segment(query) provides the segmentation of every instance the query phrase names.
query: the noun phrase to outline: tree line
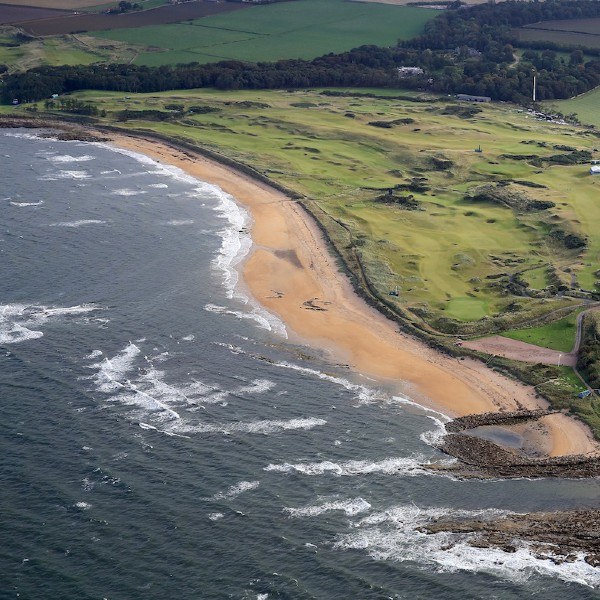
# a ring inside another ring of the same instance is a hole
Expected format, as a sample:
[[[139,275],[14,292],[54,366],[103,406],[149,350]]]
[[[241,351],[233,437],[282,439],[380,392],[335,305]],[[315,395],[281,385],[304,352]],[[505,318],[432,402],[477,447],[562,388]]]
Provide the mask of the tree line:
[[[555,51],[557,47],[528,48],[519,60],[515,60],[515,49],[519,42],[514,38],[513,27],[542,20],[593,17],[600,17],[600,2],[596,0],[548,0],[544,2],[508,1],[498,4],[487,4],[445,11],[427,24],[424,34],[391,48],[364,46],[339,54],[330,54],[311,60],[282,60],[275,62],[250,63],[231,61],[202,65],[195,63],[183,65],[152,67],[118,64],[81,66],[37,67],[26,72],[6,76],[0,90],[2,101],[36,101],[82,89],[96,89],[126,92],[151,92],[208,87],[226,90],[245,89],[292,89],[314,87],[401,87],[442,93],[464,93],[487,96],[493,99],[524,103],[531,97],[533,69],[537,75],[537,96],[539,100],[571,97],[600,85],[600,59],[586,60],[581,49],[571,48],[571,56],[566,60]],[[424,73],[399,80],[397,68],[404,65],[420,66]]]

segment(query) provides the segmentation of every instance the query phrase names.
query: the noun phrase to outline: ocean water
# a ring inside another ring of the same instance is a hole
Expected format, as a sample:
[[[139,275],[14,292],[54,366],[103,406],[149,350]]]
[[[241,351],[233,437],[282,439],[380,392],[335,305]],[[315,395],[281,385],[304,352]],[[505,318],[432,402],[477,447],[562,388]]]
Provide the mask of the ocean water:
[[[444,416],[421,408],[340,367],[331,366],[315,351],[290,344],[283,324],[243,295],[235,267],[251,249],[248,214],[220,190],[144,157],[101,145],[41,138],[32,131],[0,131],[1,182],[0,205],[0,598],[48,599],[435,599],[600,598],[600,573],[580,560],[563,566],[534,558],[525,545],[513,554],[469,547],[465,538],[450,534],[428,536],[415,529],[437,515],[479,515],[598,506],[598,481],[460,481],[426,472],[421,463],[448,460],[430,445],[441,433]]]

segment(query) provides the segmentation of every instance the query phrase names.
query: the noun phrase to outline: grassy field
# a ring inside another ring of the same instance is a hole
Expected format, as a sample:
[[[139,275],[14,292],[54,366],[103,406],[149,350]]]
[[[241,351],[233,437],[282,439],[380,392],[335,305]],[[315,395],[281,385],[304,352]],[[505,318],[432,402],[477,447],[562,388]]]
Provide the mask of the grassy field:
[[[568,115],[574,113],[582,123],[594,125],[600,129],[600,87],[572,99],[564,100],[556,100],[543,103],[550,110],[556,110]]]
[[[412,37],[422,32],[425,22],[437,14],[433,10],[372,4],[349,3],[342,0],[297,0],[288,2],[252,7],[244,11],[203,18],[191,22],[102,32],[95,35],[103,38],[138,44],[142,47],[154,47],[155,51],[140,52],[134,63],[152,66],[194,61],[205,63],[228,59],[255,61],[267,61],[284,58],[312,58],[331,52],[341,52],[365,44],[390,45],[398,40]]]
[[[567,317],[540,327],[507,331],[503,333],[503,336],[513,339],[544,347],[563,352],[570,352],[575,342],[576,330],[577,312]]]
[[[42,65],[49,65],[53,66],[64,65],[91,64],[97,62],[119,62],[131,60],[136,54],[136,49],[125,43],[101,40],[84,35],[57,36],[32,40],[15,46],[9,45],[15,42],[16,29],[10,27],[0,27],[0,64],[6,64],[10,71],[28,69]]]
[[[600,205],[598,198],[600,179],[589,176],[587,164],[562,166],[518,160],[518,155],[552,156],[564,152],[554,146],[592,150],[599,146],[595,134],[569,126],[538,121],[512,107],[497,104],[479,107],[443,101],[412,101],[395,98],[392,90],[374,97],[322,95],[319,91],[220,92],[213,90],[125,96],[116,93],[87,92],[76,95],[108,111],[111,120],[121,111],[165,110],[167,104],[181,104],[185,110],[164,121],[139,119],[122,122],[125,128],[143,128],[191,141],[249,164],[276,181],[306,195],[350,265],[359,256],[370,281],[384,298],[398,284],[401,297],[393,300],[417,322],[421,320],[440,330],[475,334],[493,318],[506,330],[562,306],[575,306],[580,300],[553,296],[549,288],[538,297],[513,296],[509,282],[517,273],[545,285],[544,274],[550,265],[558,282],[592,290],[600,260]],[[512,209],[503,204],[479,198],[476,192],[490,181],[519,199],[553,201],[552,209],[530,211]],[[554,228],[587,237],[587,247],[570,250],[548,236]],[[400,202],[411,194],[418,210],[404,210]],[[393,202],[376,201],[397,185]],[[389,127],[374,126],[382,121],[393,122]],[[410,93],[398,91],[394,94],[410,98]],[[483,153],[473,152],[481,144]]]

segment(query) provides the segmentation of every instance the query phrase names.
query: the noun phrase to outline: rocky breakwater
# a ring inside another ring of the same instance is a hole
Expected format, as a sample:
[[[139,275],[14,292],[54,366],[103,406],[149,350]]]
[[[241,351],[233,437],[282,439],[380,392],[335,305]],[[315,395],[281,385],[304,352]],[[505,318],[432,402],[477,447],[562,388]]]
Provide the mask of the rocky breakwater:
[[[504,448],[488,440],[459,433],[452,433],[445,436],[439,446],[442,451],[458,459],[458,462],[450,466],[429,465],[430,469],[451,473],[454,476],[466,478],[543,478],[548,477],[587,478],[600,476],[600,455],[580,455],[546,458],[528,458],[514,450]]]
[[[540,409],[538,410],[525,410],[506,412],[490,412],[463,416],[455,419],[446,424],[446,431],[453,433],[484,426],[502,426],[513,425],[530,421],[536,420],[544,416],[559,412],[557,411]]]
[[[575,511],[540,512],[525,514],[512,514],[495,520],[477,519],[453,519],[441,518],[422,527],[418,530],[430,534],[442,532],[473,535],[468,541],[471,546],[482,548],[493,547],[512,553],[524,542],[539,559],[550,559],[559,564],[574,561],[582,555],[586,562],[595,567],[600,566],[600,510],[577,510]]]

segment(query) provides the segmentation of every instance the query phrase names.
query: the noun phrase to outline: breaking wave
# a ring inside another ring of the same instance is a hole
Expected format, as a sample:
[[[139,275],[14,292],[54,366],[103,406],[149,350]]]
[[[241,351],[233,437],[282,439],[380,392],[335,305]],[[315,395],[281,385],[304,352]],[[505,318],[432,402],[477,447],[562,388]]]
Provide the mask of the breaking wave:
[[[516,542],[516,552],[508,553],[499,549],[474,547],[469,543],[473,538],[473,534],[445,533],[428,534],[419,529],[431,521],[441,517],[476,519],[500,518],[509,512],[492,509],[476,511],[464,511],[448,508],[422,509],[414,505],[400,505],[361,518],[351,523],[351,533],[338,535],[332,545],[335,549],[364,551],[375,560],[402,562],[411,561],[423,569],[452,572],[457,571],[484,572],[513,581],[525,581],[535,575],[544,575],[557,577],[563,580],[590,586],[600,586],[600,572],[585,562],[580,555],[572,562],[556,564],[553,560],[536,557],[528,544]]]
[[[69,317],[83,314],[98,310],[98,307],[91,305],[82,305],[70,307],[49,307],[41,305],[13,304],[0,305],[0,344],[5,345],[23,342],[29,340],[40,338],[44,335],[40,329],[50,321],[65,316]]]

